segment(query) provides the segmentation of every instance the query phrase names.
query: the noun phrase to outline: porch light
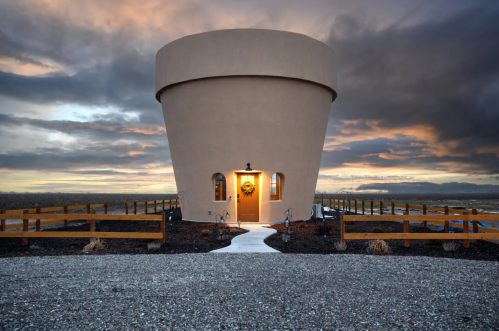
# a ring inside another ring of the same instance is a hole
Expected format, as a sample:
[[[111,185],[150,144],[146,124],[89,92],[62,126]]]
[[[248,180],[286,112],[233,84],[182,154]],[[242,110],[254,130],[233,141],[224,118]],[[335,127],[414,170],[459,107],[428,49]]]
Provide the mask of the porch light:
[[[250,163],[247,163],[247,169],[246,167],[245,171],[252,171],[252,169],[250,167]]]

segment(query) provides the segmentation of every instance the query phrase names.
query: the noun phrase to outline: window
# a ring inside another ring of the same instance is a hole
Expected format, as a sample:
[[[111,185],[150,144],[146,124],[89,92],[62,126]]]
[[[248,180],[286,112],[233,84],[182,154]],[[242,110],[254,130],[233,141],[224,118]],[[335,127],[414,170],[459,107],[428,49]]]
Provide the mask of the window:
[[[271,178],[270,185],[270,200],[281,200],[282,188],[283,175],[279,173],[274,173]]]
[[[213,176],[214,178],[213,183],[214,181],[214,191],[215,201],[225,201],[226,199],[226,179],[224,175],[220,173],[218,173]]]

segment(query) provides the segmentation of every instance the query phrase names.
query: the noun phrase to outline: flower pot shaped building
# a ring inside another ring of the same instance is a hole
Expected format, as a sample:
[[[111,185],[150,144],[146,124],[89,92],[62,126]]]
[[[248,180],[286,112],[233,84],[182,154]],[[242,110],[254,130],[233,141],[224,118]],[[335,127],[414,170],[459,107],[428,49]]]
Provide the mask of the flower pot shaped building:
[[[301,34],[264,29],[233,29],[207,32],[183,37],[168,44],[159,50],[156,57],[156,98],[162,105],[176,183],[179,194],[183,220],[215,221],[215,215],[227,210],[230,216],[229,222],[242,221],[272,223],[284,221],[286,209],[293,208],[293,220],[309,219],[311,212],[331,105],[336,97],[336,54],[328,45]]]

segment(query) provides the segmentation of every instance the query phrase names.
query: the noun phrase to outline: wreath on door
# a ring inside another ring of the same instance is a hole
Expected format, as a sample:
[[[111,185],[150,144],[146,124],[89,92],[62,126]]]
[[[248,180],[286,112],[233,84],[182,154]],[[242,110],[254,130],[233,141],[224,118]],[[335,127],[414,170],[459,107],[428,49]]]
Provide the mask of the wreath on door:
[[[251,194],[254,190],[254,184],[250,181],[245,181],[241,186],[241,190],[246,194]]]

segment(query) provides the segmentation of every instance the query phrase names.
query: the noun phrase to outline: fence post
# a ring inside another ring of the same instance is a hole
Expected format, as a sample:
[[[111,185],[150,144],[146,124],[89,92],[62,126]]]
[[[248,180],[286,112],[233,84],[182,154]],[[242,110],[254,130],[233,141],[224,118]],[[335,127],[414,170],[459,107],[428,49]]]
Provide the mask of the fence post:
[[[172,207],[172,199],[170,199],[169,202],[169,208],[171,211]]]
[[[165,208],[165,201],[163,198],[162,203],[162,209],[164,212]]]
[[[355,214],[357,214],[357,200],[354,200],[355,206]]]
[[[95,211],[93,211],[91,212],[90,227],[90,232],[95,233],[96,229],[96,222],[94,214],[95,216]],[[91,237],[90,242],[94,239],[96,239],[97,238],[92,238]]]
[[[108,212],[108,205],[107,201],[104,205],[104,214],[107,214]]]
[[[332,210],[333,207],[332,200],[333,199],[329,198],[329,206]]]
[[[68,206],[66,205],[64,205],[64,214],[68,214]],[[68,225],[68,220],[66,219],[64,219],[64,227],[67,227]]]
[[[469,219],[468,212],[462,212],[464,213],[462,214],[467,216],[465,220],[463,216],[463,233],[469,234]],[[463,239],[463,245],[465,248],[469,248],[469,239]]]
[[[474,220],[472,221],[473,225],[473,233],[478,233],[478,221]],[[477,215],[477,210],[473,208],[472,211],[472,213],[473,215]]]
[[[380,201],[379,205],[380,211],[380,215],[383,215],[383,201]]]
[[[128,215],[128,203],[125,203],[125,207],[126,215]]]
[[[449,222],[447,219],[444,224],[445,224],[444,227],[444,231],[445,233],[449,233]],[[448,215],[449,214],[448,209],[449,209],[447,205],[446,207],[445,205],[444,210],[445,215]]]
[[[5,231],[6,229],[6,220],[2,218],[1,220],[0,218],[0,231]],[[0,214],[5,214],[5,208],[0,208]]]
[[[362,215],[365,215],[365,202],[366,201],[362,200]]]
[[[145,201],[145,214],[148,214],[148,203],[149,202]]]
[[[345,231],[345,224],[344,217],[344,213],[343,211],[340,215],[340,219],[341,237],[341,241],[342,245],[345,245],[346,243],[346,241],[344,237]]]
[[[370,201],[371,209],[371,215],[373,215],[373,201]]]
[[[176,208],[178,208],[178,199],[175,199],[176,203]]]
[[[27,219],[23,218],[23,232],[22,245],[24,246],[28,246],[28,237],[24,237],[25,233],[29,231],[29,219]],[[27,214],[28,211],[27,210],[23,210],[23,214]]]
[[[154,203],[154,212],[157,213],[157,200],[155,200]]]
[[[136,216],[137,212],[137,204],[134,200],[134,213]]]
[[[348,200],[348,212],[352,211],[351,210],[351,200]]]
[[[165,244],[165,237],[166,233],[165,228],[165,213],[163,210],[162,214],[161,227],[161,231],[162,235],[161,244]]]
[[[40,219],[36,219],[36,231],[40,231],[40,225],[41,227]],[[39,205],[37,205],[36,208],[36,214],[40,214],[41,213],[41,209]]]
[[[392,215],[395,215],[395,210],[394,212],[395,206],[395,205],[393,201],[392,200],[391,207],[392,211]]]
[[[343,209],[341,210],[345,211],[345,200],[342,200],[343,204]]]
[[[426,215],[427,214],[427,210],[426,205],[423,205],[423,215]],[[426,229],[427,225],[427,221],[423,221],[423,227],[425,227]]]
[[[86,208],[87,210],[87,214],[90,214],[91,212],[90,204],[87,204]]]
[[[409,215],[409,205],[410,204],[406,203],[406,207],[405,205],[407,215]]]
[[[409,221],[405,220],[403,222],[403,229],[404,233],[409,233]],[[404,245],[405,247],[409,247],[409,239],[404,239]],[[404,212],[404,215],[408,215],[408,213],[406,212]]]

